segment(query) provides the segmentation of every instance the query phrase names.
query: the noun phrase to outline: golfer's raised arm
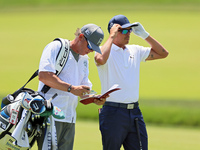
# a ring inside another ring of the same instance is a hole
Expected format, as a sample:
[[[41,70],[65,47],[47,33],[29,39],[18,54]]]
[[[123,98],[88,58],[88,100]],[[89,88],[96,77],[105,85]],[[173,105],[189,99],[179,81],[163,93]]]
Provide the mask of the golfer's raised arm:
[[[148,42],[151,47],[151,51],[147,59],[145,60],[150,60],[161,59],[167,57],[169,53],[159,42],[152,37],[150,36],[148,36],[145,40]]]
[[[115,26],[114,24],[112,28],[111,28],[109,37],[105,43],[101,48],[101,53],[103,54],[96,53],[95,56],[96,65],[98,66],[100,65],[104,65],[107,61],[107,60],[109,57],[111,48],[113,41],[115,38],[118,32],[118,30],[121,26],[117,24],[115,24]]]
[[[156,40],[151,36],[149,34],[139,22],[135,22],[139,25],[137,26],[132,27],[133,31],[134,34],[140,37],[148,42],[148,43],[151,47],[151,50],[149,55],[147,59],[145,60],[151,60],[164,58],[168,56],[168,51]]]

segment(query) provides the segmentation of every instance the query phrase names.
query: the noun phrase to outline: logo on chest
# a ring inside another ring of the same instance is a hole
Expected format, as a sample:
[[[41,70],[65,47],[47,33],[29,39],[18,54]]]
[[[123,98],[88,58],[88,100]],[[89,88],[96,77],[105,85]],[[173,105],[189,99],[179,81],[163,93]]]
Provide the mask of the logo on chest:
[[[130,55],[129,58],[132,59],[134,58],[134,55]]]

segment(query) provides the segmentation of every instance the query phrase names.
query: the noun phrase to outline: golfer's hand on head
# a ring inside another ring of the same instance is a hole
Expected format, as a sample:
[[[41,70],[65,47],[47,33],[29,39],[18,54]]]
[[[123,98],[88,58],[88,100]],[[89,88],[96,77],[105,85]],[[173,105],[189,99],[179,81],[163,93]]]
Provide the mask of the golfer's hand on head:
[[[119,30],[121,27],[119,24],[114,24],[110,30],[110,37],[114,39],[117,35]]]
[[[90,87],[89,86],[81,85],[79,86],[72,86],[71,91],[70,92],[75,95],[80,97],[84,95],[89,93],[90,91]]]
[[[139,25],[137,26],[132,27],[133,33],[138,36],[142,38],[142,39],[146,39],[149,35],[148,31],[147,33],[146,31],[142,25],[138,22],[135,23]]]

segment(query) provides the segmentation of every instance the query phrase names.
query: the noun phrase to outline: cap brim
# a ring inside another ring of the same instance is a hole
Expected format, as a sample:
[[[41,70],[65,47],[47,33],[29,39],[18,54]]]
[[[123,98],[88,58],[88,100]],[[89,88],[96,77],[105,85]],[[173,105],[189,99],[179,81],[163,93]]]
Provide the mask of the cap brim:
[[[101,54],[102,54],[100,49],[99,46],[95,45],[95,44],[88,40],[89,45],[91,46],[93,50]]]
[[[125,24],[120,27],[125,28],[136,26],[139,26],[137,25],[139,24],[135,23],[130,24],[132,23],[129,23]]]

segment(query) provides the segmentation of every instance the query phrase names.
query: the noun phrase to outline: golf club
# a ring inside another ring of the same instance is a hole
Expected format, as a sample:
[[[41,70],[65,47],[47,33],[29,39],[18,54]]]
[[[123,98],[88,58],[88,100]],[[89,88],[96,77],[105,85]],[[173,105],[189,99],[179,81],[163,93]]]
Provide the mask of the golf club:
[[[142,144],[140,134],[139,126],[138,122],[138,118],[135,118],[135,121],[136,129],[138,137],[140,150],[142,150]]]

